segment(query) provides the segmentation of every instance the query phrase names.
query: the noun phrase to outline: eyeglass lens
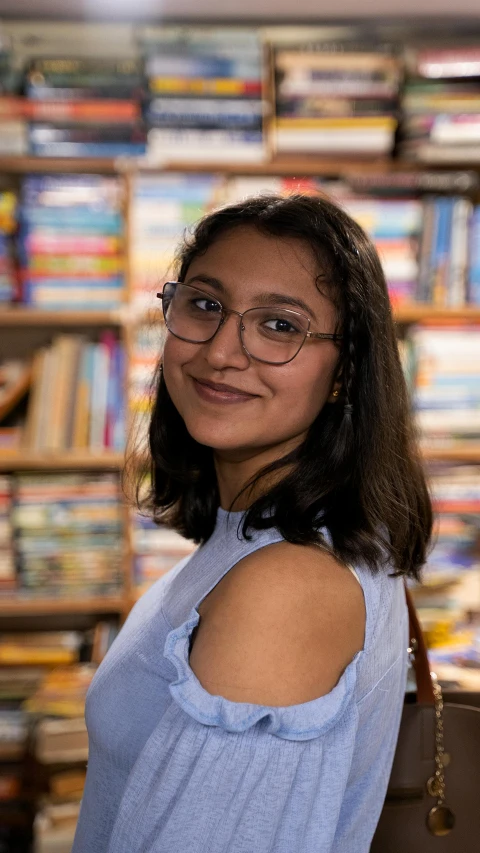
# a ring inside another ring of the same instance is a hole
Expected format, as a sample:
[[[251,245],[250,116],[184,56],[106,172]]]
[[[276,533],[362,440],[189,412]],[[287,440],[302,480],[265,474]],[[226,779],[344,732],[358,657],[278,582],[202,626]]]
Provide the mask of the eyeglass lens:
[[[293,311],[274,307],[248,309],[244,314],[240,326],[240,335],[244,347],[252,357],[270,363],[284,363],[291,360],[297,353],[302,345],[309,327],[308,319]],[[222,305],[206,293],[188,285],[177,283],[166,283],[163,292],[163,311],[167,328],[174,335],[186,341],[194,343],[203,343],[212,339],[222,322]]]

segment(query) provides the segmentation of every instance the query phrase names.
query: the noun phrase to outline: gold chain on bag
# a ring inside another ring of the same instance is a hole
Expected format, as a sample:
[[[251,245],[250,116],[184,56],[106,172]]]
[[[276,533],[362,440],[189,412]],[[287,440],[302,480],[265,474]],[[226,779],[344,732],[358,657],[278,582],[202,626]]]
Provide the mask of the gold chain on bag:
[[[434,836],[445,836],[454,828],[455,816],[449,807],[445,805],[445,768],[449,762],[449,756],[444,750],[443,703],[442,691],[435,674],[431,672],[435,706],[435,763],[436,767],[434,775],[428,780],[426,787],[429,795],[437,799],[437,803],[429,812],[427,818],[427,827]]]

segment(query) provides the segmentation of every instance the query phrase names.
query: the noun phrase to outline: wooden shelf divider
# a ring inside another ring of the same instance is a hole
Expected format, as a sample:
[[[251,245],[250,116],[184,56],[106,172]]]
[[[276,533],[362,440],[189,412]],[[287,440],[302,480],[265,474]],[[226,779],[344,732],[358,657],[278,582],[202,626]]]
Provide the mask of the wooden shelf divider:
[[[47,598],[28,599],[20,597],[8,599],[0,597],[0,618],[7,616],[25,616],[41,614],[76,613],[122,613],[128,608],[128,601],[125,596],[120,596],[80,598],[75,599],[65,598]]]
[[[124,452],[99,451],[97,454],[90,451],[60,453],[56,451],[51,453],[44,451],[37,452],[21,449],[17,451],[0,453],[0,471],[38,470],[43,471],[54,470],[58,471],[67,470],[95,470],[99,471],[120,470],[124,463]]]

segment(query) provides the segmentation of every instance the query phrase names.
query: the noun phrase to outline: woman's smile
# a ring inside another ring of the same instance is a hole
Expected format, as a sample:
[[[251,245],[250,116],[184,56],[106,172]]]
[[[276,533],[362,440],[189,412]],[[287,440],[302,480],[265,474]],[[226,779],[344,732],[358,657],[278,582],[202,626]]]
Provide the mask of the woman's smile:
[[[259,395],[253,395],[234,388],[231,386],[224,385],[217,383],[211,383],[201,380],[192,377],[193,381],[193,385],[200,398],[208,402],[217,403],[244,403],[254,399]]]

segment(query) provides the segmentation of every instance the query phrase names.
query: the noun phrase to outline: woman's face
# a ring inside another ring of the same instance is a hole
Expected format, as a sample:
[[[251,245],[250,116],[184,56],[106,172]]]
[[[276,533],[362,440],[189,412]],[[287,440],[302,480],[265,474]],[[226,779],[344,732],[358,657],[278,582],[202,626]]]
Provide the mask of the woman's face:
[[[239,333],[240,317],[229,315],[212,340],[201,344],[187,343],[167,333],[163,357],[164,376],[168,391],[191,436],[199,443],[213,448],[220,458],[239,462],[267,452],[269,457],[277,458],[302,442],[308,429],[331,396],[339,354],[338,346],[332,341],[307,339],[295,358],[288,363],[279,365],[266,364],[250,358],[242,348]],[[333,333],[336,329],[336,313],[333,303],[317,288],[318,264],[308,244],[294,238],[280,238],[264,235],[251,226],[239,226],[224,234],[202,255],[193,259],[184,281],[209,294],[226,308],[241,312],[260,305],[271,305],[296,310],[311,317],[310,331]],[[216,394],[207,384],[226,385],[243,393],[242,398]],[[281,302],[283,296],[302,300],[304,307]]]

